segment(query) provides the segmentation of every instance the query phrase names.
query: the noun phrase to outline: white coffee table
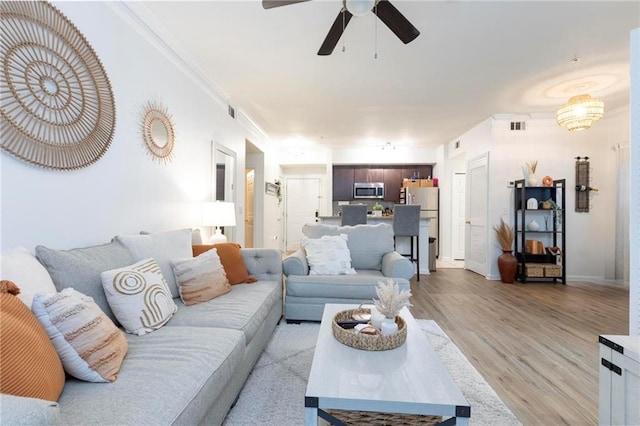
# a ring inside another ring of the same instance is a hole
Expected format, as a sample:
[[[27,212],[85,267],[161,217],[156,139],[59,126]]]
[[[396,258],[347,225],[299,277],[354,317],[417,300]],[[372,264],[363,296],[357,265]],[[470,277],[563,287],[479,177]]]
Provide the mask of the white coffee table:
[[[385,351],[369,351],[354,349],[339,342],[333,335],[331,323],[336,313],[344,310],[357,308],[357,305],[326,304],[315,350],[305,396],[306,424],[316,426],[319,416],[327,418],[323,409],[349,410],[428,415],[439,415],[450,419],[446,424],[468,425],[471,407],[406,307],[399,313],[407,324],[408,330],[406,342],[396,349]]]

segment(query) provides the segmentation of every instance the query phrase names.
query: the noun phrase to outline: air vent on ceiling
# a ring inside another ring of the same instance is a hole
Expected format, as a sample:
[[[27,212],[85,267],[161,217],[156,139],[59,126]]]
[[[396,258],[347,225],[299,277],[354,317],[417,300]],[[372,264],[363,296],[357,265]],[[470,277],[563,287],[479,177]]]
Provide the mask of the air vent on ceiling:
[[[230,104],[228,107],[228,111],[229,115],[233,118],[235,118],[235,110]]]
[[[510,130],[514,131],[518,131],[525,130],[525,124],[527,124],[523,121],[520,121],[516,122],[511,122],[510,125]]]

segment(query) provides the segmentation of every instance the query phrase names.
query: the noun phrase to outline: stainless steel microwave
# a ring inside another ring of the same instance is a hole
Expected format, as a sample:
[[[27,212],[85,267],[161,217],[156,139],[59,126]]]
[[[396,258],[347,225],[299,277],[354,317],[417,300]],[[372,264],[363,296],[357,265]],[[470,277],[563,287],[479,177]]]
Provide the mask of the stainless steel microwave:
[[[354,199],[364,198],[373,199],[384,199],[384,183],[376,182],[378,183],[354,183]]]

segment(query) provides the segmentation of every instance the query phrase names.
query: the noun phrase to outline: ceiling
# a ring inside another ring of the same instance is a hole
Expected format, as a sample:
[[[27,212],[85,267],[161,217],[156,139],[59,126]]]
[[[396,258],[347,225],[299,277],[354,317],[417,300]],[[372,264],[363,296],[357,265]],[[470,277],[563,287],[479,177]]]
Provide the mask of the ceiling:
[[[629,31],[640,26],[640,1],[613,2],[609,1],[423,1],[391,0],[422,34],[406,46],[372,14],[352,19],[332,55],[318,57],[317,52],[343,4],[338,0],[317,0],[265,10],[258,0],[246,1],[165,1],[144,3],[175,40],[224,91],[231,105],[249,115],[273,140],[324,143],[332,146],[385,144],[434,146],[449,142],[491,115],[505,113],[534,113],[551,114],[571,96],[585,92],[603,99],[608,112],[629,104]]]

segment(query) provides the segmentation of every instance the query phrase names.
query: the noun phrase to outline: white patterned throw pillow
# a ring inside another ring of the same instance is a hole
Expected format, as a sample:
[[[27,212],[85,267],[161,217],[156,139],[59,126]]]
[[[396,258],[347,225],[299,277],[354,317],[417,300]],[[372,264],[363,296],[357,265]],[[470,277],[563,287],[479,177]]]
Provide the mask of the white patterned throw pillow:
[[[113,382],[116,378],[128,349],[126,337],[102,311],[91,297],[85,295],[71,288],[66,288],[58,293],[39,293],[34,296],[32,310],[35,316],[45,329],[61,360],[65,371],[78,379],[91,382]]]
[[[148,258],[140,261],[130,266],[103,272],[101,276],[103,286],[109,306],[120,323],[129,334],[144,335],[162,327],[173,315],[177,310],[177,306],[173,300],[171,293],[158,264],[155,260]]]
[[[310,275],[331,275],[356,274],[356,270],[352,268],[350,252],[346,242],[348,238],[346,234],[341,234],[334,236],[328,236],[326,235],[316,239],[303,238],[302,245],[305,251],[310,268]]]

